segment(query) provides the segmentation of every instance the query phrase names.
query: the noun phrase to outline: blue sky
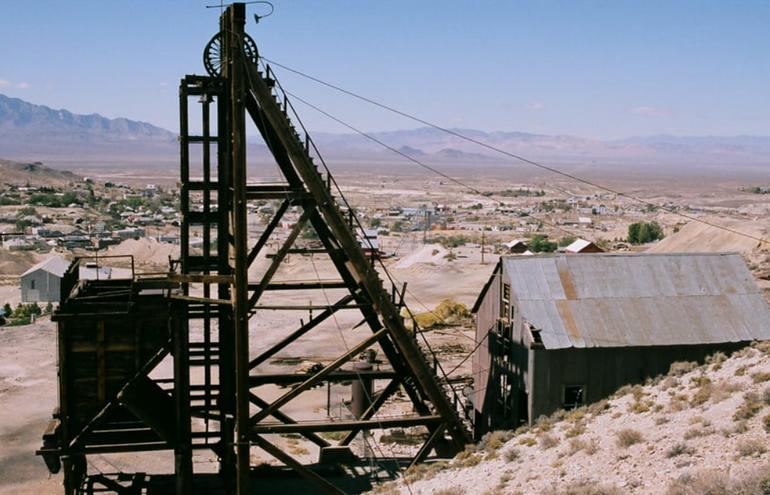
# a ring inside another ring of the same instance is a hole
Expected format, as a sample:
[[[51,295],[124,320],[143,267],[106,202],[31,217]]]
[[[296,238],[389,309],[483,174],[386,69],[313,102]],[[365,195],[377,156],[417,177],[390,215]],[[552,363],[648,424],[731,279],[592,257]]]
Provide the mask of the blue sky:
[[[569,1],[333,1],[275,0],[275,14],[257,25],[250,19],[247,28],[264,55],[445,126],[495,130],[577,135],[602,139],[654,134],[709,135],[770,134],[770,1],[647,0]],[[216,0],[34,1],[3,1],[0,19],[0,93],[79,113],[97,112],[110,117],[124,116],[177,130],[177,83],[185,73],[202,73],[201,51],[217,27],[218,9],[203,8]],[[404,129],[417,125],[287,73],[280,77],[284,86],[355,125],[368,130]],[[297,104],[310,129],[339,133],[345,130]],[[264,11],[265,6],[249,6],[250,12]]]

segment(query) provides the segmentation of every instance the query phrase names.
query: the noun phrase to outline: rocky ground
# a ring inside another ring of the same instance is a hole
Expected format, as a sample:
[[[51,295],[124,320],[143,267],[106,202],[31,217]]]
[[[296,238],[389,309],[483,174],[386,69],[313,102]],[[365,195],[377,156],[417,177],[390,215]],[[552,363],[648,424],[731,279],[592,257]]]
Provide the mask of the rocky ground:
[[[770,345],[760,342],[729,357],[717,353],[703,366],[692,363],[675,363],[668,375],[652,380],[645,386],[625,387],[609,400],[539,420],[536,425],[517,430],[494,432],[450,461],[424,465],[409,472],[401,481],[380,487],[380,493],[451,495],[468,494],[659,494],[676,495],[715,494],[765,494],[770,483],[770,458],[768,436],[770,429]]]

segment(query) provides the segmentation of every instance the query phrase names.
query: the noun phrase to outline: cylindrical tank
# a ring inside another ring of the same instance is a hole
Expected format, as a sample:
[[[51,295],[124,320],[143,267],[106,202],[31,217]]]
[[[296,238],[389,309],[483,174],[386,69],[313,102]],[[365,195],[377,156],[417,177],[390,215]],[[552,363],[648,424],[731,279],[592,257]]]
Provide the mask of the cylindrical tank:
[[[351,392],[351,410],[356,419],[360,418],[371,403],[372,389],[372,379],[362,376],[354,379]],[[358,372],[372,371],[372,362],[363,361],[359,361],[353,364],[353,369]]]

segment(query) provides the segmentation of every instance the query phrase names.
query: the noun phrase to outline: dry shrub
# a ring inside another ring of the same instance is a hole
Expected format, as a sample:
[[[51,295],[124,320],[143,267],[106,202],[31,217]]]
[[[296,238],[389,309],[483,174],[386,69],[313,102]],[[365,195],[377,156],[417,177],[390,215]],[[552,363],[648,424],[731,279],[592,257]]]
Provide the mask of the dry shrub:
[[[671,364],[668,374],[668,376],[681,376],[692,371],[698,367],[698,363],[693,361],[691,362],[675,362]]]
[[[539,438],[539,445],[542,450],[547,450],[556,446],[559,444],[559,439],[555,435],[545,434]]]
[[[721,369],[722,365],[727,359],[727,355],[722,352],[717,352],[710,356],[705,359],[705,363],[711,366],[712,371],[717,371]]]
[[[757,384],[758,383],[762,383],[767,382],[770,378],[770,372],[755,372],[750,375],[752,379],[753,383]]]
[[[682,455],[690,455],[694,453],[694,449],[690,447],[684,443],[677,443],[669,449],[666,453],[666,457],[670,458],[675,457]]]
[[[617,486],[600,484],[592,481],[582,481],[584,482],[572,483],[568,486],[560,487],[552,487],[541,492],[542,495],[622,495],[624,492],[619,488]]]
[[[625,448],[630,447],[630,446],[644,441],[643,435],[637,430],[627,428],[616,432],[616,444],[618,447]]]
[[[711,435],[716,431],[712,428],[692,428],[685,432],[683,438],[687,440],[694,438]]]
[[[727,495],[731,493],[729,490],[729,480],[725,477],[723,473],[716,471],[702,471],[695,474],[686,473],[670,483],[665,495]]]
[[[623,397],[631,393],[636,401],[640,399],[646,395],[642,386],[637,384],[638,385],[625,385],[619,388],[613,396],[617,398]]]
[[[692,406],[699,406],[704,404],[711,399],[713,392],[713,386],[711,382],[707,382],[700,386],[700,387],[693,396],[690,402]]]
[[[708,384],[712,383],[711,379],[702,374],[691,378],[690,383],[691,388],[701,387]]]
[[[472,454],[463,459],[461,462],[461,466],[466,468],[475,466],[479,464],[482,460],[482,458],[480,455]]]
[[[746,372],[748,371],[748,367],[746,366],[741,366],[735,370],[735,376],[745,376]]]
[[[757,438],[747,438],[739,441],[737,445],[737,452],[740,457],[744,457],[757,455],[761,455],[767,451],[765,444],[765,442]]]
[[[732,396],[735,392],[743,390],[743,386],[739,383],[728,380],[722,380],[715,383],[712,387],[711,402],[716,404]]]
[[[459,487],[449,487],[451,488],[440,489],[433,492],[434,495],[465,495],[465,490]]]
[[[599,447],[597,442],[594,438],[587,440],[580,438],[572,438],[569,443],[569,447],[565,455],[573,455],[580,451],[584,451],[586,454],[591,455],[595,454],[598,450]]]
[[[673,376],[669,376],[663,380],[660,387],[664,391],[672,388],[677,387],[680,385],[679,379]]]
[[[588,455],[593,455],[599,451],[599,445],[598,441],[594,438],[590,438],[586,443],[583,448],[583,451]]]
[[[662,425],[671,421],[670,420],[667,416],[660,416],[655,419],[655,425],[658,426]]]
[[[733,353],[732,356],[735,357],[740,358],[751,357],[755,355],[757,351],[753,348],[751,346],[747,346]]]
[[[484,435],[478,445],[478,449],[486,451],[488,455],[492,455],[508,441],[513,437],[513,432],[509,430],[496,430],[488,433]]]
[[[770,341],[766,340],[767,341],[759,341],[752,343],[752,348],[757,350],[765,354],[770,354]]]
[[[690,419],[688,423],[691,424],[695,424],[699,423],[703,426],[706,427],[711,425],[711,423],[709,420],[702,416],[695,416]]]
[[[518,442],[520,445],[531,446],[535,445],[538,441],[533,437],[529,436],[525,436],[520,438]]]
[[[512,462],[518,460],[520,457],[520,452],[515,448],[510,448],[503,453],[503,459],[507,462]]]
[[[448,325],[455,324],[469,317],[470,313],[467,307],[463,304],[449,299],[445,299],[436,306],[433,311],[415,314],[414,319],[419,327],[423,329],[428,329]],[[409,327],[412,325],[410,317],[405,322]]]
[[[677,412],[689,409],[690,407],[690,403],[686,394],[675,394],[669,402],[669,412]]]
[[[757,394],[753,392],[746,392],[743,397],[743,401],[736,410],[733,416],[733,421],[748,420],[755,416],[765,405]]]
[[[582,421],[578,421],[565,431],[565,438],[573,438],[582,435],[586,430],[586,424]]]
[[[649,400],[639,400],[635,401],[629,405],[629,412],[638,414],[648,412],[654,404],[654,401],[647,399]]]
[[[749,429],[747,420],[742,420],[737,422],[734,429],[734,433],[738,434],[742,434],[747,432]]]

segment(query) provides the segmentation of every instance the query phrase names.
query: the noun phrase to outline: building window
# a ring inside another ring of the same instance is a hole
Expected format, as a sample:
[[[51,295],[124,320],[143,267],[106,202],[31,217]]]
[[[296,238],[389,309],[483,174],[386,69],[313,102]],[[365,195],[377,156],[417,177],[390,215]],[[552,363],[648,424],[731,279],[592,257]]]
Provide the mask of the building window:
[[[503,295],[502,297],[504,301],[510,301],[510,285],[504,282],[503,287]]]
[[[35,282],[37,281],[33,280],[35,279],[31,280],[31,284],[30,288],[33,290],[35,290],[36,286]]]
[[[584,385],[565,385],[563,388],[563,408],[566,410],[572,410],[581,407],[584,403]]]

